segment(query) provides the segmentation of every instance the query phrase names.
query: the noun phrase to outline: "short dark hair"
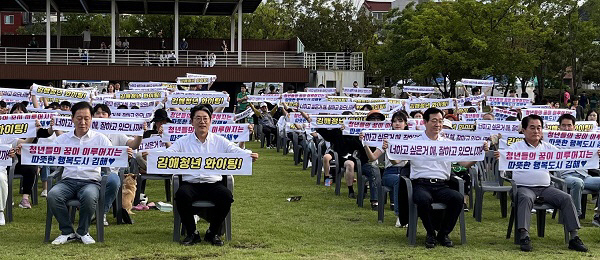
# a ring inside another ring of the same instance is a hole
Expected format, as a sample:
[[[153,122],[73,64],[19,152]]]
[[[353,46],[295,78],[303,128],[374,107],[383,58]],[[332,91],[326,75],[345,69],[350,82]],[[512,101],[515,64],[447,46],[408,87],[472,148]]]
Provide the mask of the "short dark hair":
[[[196,112],[201,111],[208,113],[209,117],[212,118],[213,110],[212,106],[209,104],[201,104],[194,106],[190,111],[190,119],[194,119],[193,118]]]
[[[0,107],[2,108],[6,108],[7,107],[7,103],[5,101],[1,100],[0,101]]]
[[[561,124],[563,120],[568,119],[566,120],[571,120],[574,126],[576,122],[576,118],[573,115],[569,114],[565,114],[561,115],[558,119],[558,123]]]
[[[433,107],[431,107],[426,110],[423,115],[423,119],[426,121],[429,121],[430,117],[430,115],[439,113],[440,114],[443,116],[444,114],[440,109]]]
[[[109,117],[111,114],[110,108],[106,105],[104,104],[98,104],[94,106],[93,111],[94,115],[98,110],[99,109],[100,109],[104,112],[108,113]]]
[[[413,118],[414,118],[415,115],[420,113],[421,114],[423,115],[423,112],[419,110],[414,111],[410,112],[410,117]]]
[[[15,103],[12,107],[10,111],[10,115],[11,114],[16,110],[20,110],[25,113],[28,113],[27,109],[25,105],[21,103]]]
[[[20,103],[27,107],[29,105],[29,101],[21,101]]]
[[[365,104],[361,109],[361,110],[365,110],[366,107],[369,111],[374,109],[373,108],[370,104],[369,104]]]
[[[528,116],[527,116],[522,120],[521,125],[522,129],[526,129],[528,126],[530,122],[530,121],[535,120],[539,120],[541,123],[542,129],[544,126],[543,118],[538,115],[533,114]]]
[[[528,98],[528,93],[524,92],[521,94],[521,98]]]
[[[59,108],[60,107],[60,103],[56,102],[51,102],[49,105],[49,107],[55,108]]]
[[[131,107],[131,109],[141,109],[139,107],[134,105],[134,106]]]
[[[506,119],[506,121],[518,121],[518,118],[514,116],[508,116]]]
[[[70,110],[72,114],[72,117],[74,117],[77,111],[86,109],[89,110],[91,116],[92,114],[93,116],[93,109],[91,105],[87,102],[83,101],[81,101],[72,106]]]
[[[512,89],[508,92],[511,93],[516,93],[516,90]]]
[[[73,105],[68,101],[62,101],[60,104],[60,106],[66,106],[70,107]]]
[[[397,119],[406,123],[405,131],[407,128],[408,130],[408,124],[407,117],[404,111],[396,111],[392,116],[392,122]]]
[[[473,96],[476,92],[482,90],[478,87],[474,87],[473,86],[472,91]]]
[[[127,105],[121,104],[123,105],[120,105],[116,108],[119,109],[128,109]]]

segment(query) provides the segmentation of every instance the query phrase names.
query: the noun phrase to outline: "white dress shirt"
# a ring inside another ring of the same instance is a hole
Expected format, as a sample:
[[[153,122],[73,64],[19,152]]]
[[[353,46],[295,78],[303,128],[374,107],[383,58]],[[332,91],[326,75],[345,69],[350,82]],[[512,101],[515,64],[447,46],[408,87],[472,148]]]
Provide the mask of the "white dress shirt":
[[[432,179],[450,179],[451,167],[452,162],[437,161],[417,160],[411,160],[410,163],[411,170],[410,175],[410,179],[417,179],[421,178]],[[436,141],[443,141],[452,142],[452,140],[444,137],[440,135],[437,140],[432,140],[424,133],[419,137],[410,140]]]
[[[512,178],[516,183],[517,185],[524,186],[549,186],[551,180],[549,171],[545,170],[529,170],[525,171],[512,171]],[[553,145],[549,143],[541,140],[537,147],[529,146],[524,140],[513,144],[514,145],[509,146],[507,150],[557,150],[558,148]]]
[[[12,147],[10,148],[15,148],[17,145],[18,138],[0,138],[0,145],[8,145]],[[2,175],[5,176],[7,175],[7,167],[0,166],[0,174],[4,174]],[[2,199],[1,197],[0,199]]]
[[[206,154],[207,155],[215,153],[251,153],[251,150],[244,150],[234,143],[222,136],[209,132],[205,141],[206,142],[201,142],[197,137],[195,133],[191,133],[184,136],[175,141],[170,147],[166,149],[166,152],[173,152],[196,153]],[[191,174],[186,174],[182,176],[182,181],[193,183],[214,183],[222,180],[222,175],[204,174],[202,170],[198,170],[197,173]]]
[[[71,131],[62,135],[61,135],[54,140],[54,144],[59,145],[93,146],[112,146],[111,142],[105,135],[90,129],[87,133],[80,138],[74,135],[75,131]],[[62,178],[99,181],[101,180],[101,167],[73,166],[65,166],[63,171]]]

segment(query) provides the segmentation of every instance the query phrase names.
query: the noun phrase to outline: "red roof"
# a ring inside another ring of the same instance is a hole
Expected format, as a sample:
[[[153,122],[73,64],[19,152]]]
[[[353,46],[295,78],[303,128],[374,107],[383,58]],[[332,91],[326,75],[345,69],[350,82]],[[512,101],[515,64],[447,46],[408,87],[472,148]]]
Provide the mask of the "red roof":
[[[391,7],[391,2],[380,2],[366,1],[365,0],[364,5],[369,11],[374,12],[386,12],[390,11]]]

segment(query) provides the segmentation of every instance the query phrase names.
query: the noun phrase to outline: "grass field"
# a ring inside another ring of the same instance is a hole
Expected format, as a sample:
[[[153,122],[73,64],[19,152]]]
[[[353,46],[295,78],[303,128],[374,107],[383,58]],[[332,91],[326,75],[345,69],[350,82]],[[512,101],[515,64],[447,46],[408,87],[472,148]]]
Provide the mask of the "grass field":
[[[534,252],[524,253],[510,240],[504,239],[508,220],[500,217],[498,201],[490,194],[485,197],[483,222],[474,222],[470,211],[467,215],[467,245],[459,245],[458,226],[450,236],[457,245],[453,248],[438,247],[428,250],[424,248],[425,233],[420,223],[417,235],[417,246],[412,247],[407,244],[406,229],[394,228],[395,216],[387,206],[385,224],[377,224],[377,214],[368,207],[358,208],[354,200],[347,198],[347,190],[342,189],[342,196],[334,196],[333,187],[317,186],[309,171],[293,165],[292,155],[283,156],[273,150],[259,149],[257,143],[250,143],[248,147],[260,153],[260,160],[254,163],[254,176],[236,177],[234,194],[235,200],[232,209],[233,241],[226,241],[224,247],[215,247],[205,243],[191,247],[184,247],[172,241],[172,213],[153,211],[137,212],[133,217],[135,225],[116,225],[113,217],[109,217],[110,226],[105,228],[105,242],[88,245],[74,243],[58,246],[43,243],[46,208],[45,198],[40,198],[40,204],[29,210],[15,208],[15,222],[0,227],[0,259],[189,259],[212,258],[237,259],[405,259],[454,258],[469,259],[505,259],[522,258],[557,259],[600,258],[600,229],[591,225],[592,211],[588,212],[588,219],[584,220],[580,236],[590,249],[589,253],[580,253],[569,250],[563,241],[562,226],[548,216],[545,238],[535,237],[535,216],[532,225]],[[165,199],[163,182],[149,180],[146,192],[150,200],[157,202]],[[300,202],[287,202],[286,197],[302,195]],[[59,235],[58,226],[54,221],[52,239]],[[198,222],[198,229],[202,232],[207,228],[207,224]],[[95,227],[90,227],[90,233],[95,237]],[[17,194],[15,200],[19,202],[20,198]]]

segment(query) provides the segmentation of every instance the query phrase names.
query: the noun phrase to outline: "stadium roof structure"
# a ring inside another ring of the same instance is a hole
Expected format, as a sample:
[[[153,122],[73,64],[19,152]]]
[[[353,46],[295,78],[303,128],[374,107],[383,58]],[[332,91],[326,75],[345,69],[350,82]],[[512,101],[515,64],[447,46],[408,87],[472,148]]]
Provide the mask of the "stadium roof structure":
[[[176,2],[179,2],[179,15],[231,16],[235,11],[240,4],[242,13],[253,13],[261,3],[261,0],[156,0],[116,0],[117,9],[119,14],[173,14]],[[49,0],[53,10],[62,13],[102,13],[106,14],[111,13],[111,0]],[[0,11],[46,12],[47,0],[2,0],[0,3]]]

